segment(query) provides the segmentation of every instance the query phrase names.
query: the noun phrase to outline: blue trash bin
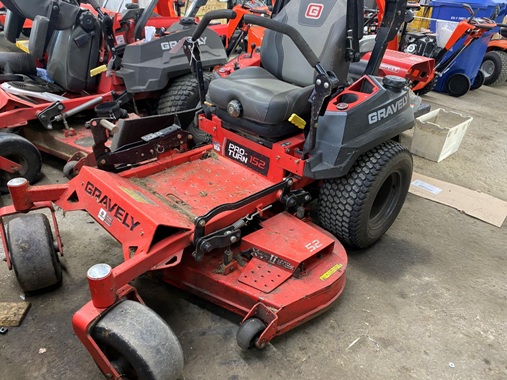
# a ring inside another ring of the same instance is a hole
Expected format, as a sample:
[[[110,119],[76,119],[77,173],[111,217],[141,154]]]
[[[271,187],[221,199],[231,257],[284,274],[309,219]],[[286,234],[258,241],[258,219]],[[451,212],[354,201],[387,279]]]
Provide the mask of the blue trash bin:
[[[455,61],[439,79],[434,90],[440,92],[449,92],[453,95],[458,96],[464,95],[473,84],[479,71],[485,53],[489,42],[491,38],[498,30],[493,30],[485,33],[480,39],[476,40],[461,54],[457,57]],[[431,19],[444,20],[456,22],[469,18],[470,14],[463,6],[464,1],[470,5],[474,11],[477,11],[474,17],[483,17],[490,18],[498,5],[500,13],[494,21],[501,22],[507,11],[507,0],[474,0],[470,1],[434,0],[430,4],[433,8]],[[465,38],[461,38],[447,54],[444,58],[444,61],[452,55],[452,53],[458,49],[464,44]],[[431,21],[430,28],[436,32],[436,21]]]

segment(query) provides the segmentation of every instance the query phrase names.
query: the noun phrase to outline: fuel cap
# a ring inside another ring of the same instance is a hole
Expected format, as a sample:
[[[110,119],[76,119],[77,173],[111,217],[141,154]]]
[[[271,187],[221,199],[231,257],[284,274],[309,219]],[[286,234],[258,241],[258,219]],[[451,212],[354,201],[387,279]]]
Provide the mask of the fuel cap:
[[[400,92],[406,85],[406,79],[405,79],[401,77],[392,75],[388,75],[383,78],[383,84],[385,88],[395,92]]]

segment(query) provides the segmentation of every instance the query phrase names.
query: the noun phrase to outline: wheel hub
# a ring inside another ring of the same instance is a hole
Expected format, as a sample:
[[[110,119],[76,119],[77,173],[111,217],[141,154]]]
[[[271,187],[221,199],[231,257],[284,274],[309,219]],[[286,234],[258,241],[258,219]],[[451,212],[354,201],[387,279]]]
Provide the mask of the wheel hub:
[[[493,74],[495,67],[494,63],[492,61],[488,60],[487,60],[483,62],[480,69],[484,72],[486,78],[488,78]]]
[[[369,224],[371,229],[376,229],[381,227],[387,217],[388,218],[392,211],[396,206],[400,195],[401,185],[401,176],[399,172],[393,172],[384,182],[380,188],[376,196],[371,209],[369,217]]]

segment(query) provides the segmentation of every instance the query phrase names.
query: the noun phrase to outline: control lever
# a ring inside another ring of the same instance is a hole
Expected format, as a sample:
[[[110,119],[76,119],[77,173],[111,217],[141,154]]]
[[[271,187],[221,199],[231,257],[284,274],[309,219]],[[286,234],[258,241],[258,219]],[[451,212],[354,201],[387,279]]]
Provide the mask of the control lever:
[[[254,57],[253,56],[253,52],[254,53],[257,46],[255,43],[252,43],[251,45],[251,49],[250,58]]]

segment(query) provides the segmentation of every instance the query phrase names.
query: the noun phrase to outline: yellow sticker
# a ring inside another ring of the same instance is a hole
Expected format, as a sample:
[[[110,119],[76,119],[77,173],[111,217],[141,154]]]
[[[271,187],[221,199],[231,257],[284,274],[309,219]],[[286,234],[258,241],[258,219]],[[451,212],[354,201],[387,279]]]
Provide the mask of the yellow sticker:
[[[341,268],[344,266],[341,264],[336,264],[330,269],[322,275],[320,276],[320,280],[324,281],[327,280],[327,279]]]
[[[136,201],[140,203],[156,205],[156,204],[144,195],[135,190],[127,188],[122,187],[118,187]]]

